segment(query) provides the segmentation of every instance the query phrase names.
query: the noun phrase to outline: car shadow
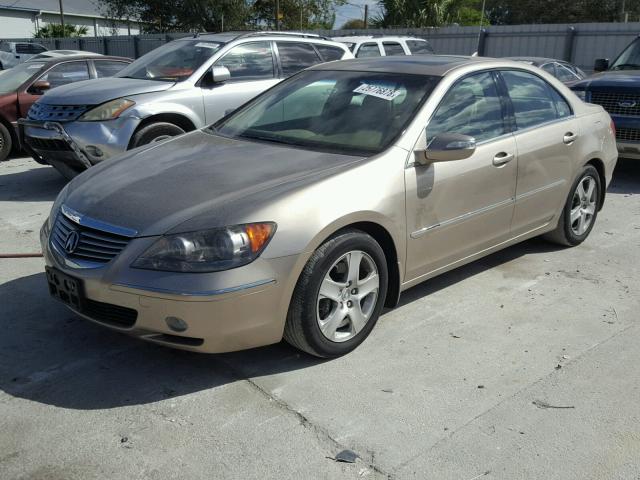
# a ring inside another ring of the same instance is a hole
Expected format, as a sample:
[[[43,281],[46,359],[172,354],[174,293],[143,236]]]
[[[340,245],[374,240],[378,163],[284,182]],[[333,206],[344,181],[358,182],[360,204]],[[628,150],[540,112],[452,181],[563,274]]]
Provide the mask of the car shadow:
[[[10,281],[0,286],[0,302],[5,312],[0,319],[0,389],[11,396],[70,409],[89,410],[151,403],[173,397],[186,395],[247,379],[310,368],[327,361],[312,357],[296,350],[285,343],[239,352],[210,355],[174,350],[134,339],[79,318],[60,304],[49,298],[44,274],[35,274]],[[405,292],[401,298],[401,306],[489,269],[531,253],[539,253],[557,248],[545,242],[534,240],[507,249],[468,265],[449,272]]]
[[[53,201],[67,182],[53,167],[40,166],[32,160],[23,160],[15,160],[16,164],[16,168],[24,165],[24,162],[31,162],[34,167],[27,170],[12,172],[14,160],[8,160],[3,163],[0,178],[0,201]]]
[[[624,159],[619,159],[618,163],[615,169],[613,179],[608,189],[608,193],[617,194],[636,194],[640,193],[640,160]]]

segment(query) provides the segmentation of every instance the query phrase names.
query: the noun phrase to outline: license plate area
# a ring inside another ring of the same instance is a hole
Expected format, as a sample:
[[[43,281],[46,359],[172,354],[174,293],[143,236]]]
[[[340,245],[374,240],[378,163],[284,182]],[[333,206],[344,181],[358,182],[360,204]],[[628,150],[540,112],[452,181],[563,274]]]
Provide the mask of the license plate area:
[[[84,305],[84,294],[82,281],[73,277],[69,276],[54,268],[50,267],[45,267],[49,290],[51,296],[76,310],[81,311]]]

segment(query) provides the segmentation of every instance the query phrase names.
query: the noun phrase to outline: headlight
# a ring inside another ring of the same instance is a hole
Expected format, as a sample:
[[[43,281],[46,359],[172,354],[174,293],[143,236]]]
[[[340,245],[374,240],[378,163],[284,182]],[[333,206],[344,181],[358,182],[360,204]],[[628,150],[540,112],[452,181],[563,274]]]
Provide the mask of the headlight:
[[[586,90],[574,90],[575,95],[583,101],[586,102]]]
[[[277,224],[270,222],[231,226],[207,230],[164,236],[157,241],[150,247],[132,264],[133,268],[167,271],[186,272],[210,272],[226,270],[245,265],[255,260],[265,248],[275,232]]]
[[[123,112],[135,104],[135,102],[131,100],[123,98],[113,100],[100,105],[84,113],[78,120],[81,121],[98,121],[114,119],[118,117]]]

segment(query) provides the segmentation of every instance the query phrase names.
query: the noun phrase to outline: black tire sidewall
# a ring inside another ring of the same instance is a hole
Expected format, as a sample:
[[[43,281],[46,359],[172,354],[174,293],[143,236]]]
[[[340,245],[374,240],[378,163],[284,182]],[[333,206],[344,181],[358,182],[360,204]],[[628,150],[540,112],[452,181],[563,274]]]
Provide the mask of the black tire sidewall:
[[[9,131],[6,126],[0,123],[0,137],[3,139],[2,146],[0,149],[0,161],[6,160],[11,153],[12,150],[13,140]]]
[[[564,208],[563,215],[564,233],[568,243],[573,246],[579,245],[588,237],[595,224],[597,217],[601,201],[601,194],[602,190],[601,180],[597,170],[592,165],[586,165],[581,174],[577,177],[572,186]],[[570,217],[573,198],[577,187],[582,180],[588,176],[592,177],[596,183],[596,208],[590,224],[586,231],[581,235],[577,235],[572,231]]]
[[[161,136],[167,135],[170,136],[176,136],[185,133],[183,129],[176,125],[169,123],[162,122],[158,123],[152,123],[142,128],[133,136],[132,147],[133,148],[149,144],[155,139]]]
[[[383,250],[373,238],[363,232],[349,232],[332,239],[330,248],[325,255],[318,257],[317,261],[311,266],[311,274],[305,279],[302,306],[302,325],[305,337],[312,348],[320,355],[324,357],[334,357],[346,354],[354,349],[365,340],[375,326],[384,305],[388,284],[388,272],[386,260]],[[317,302],[320,286],[327,272],[339,258],[348,252],[355,250],[360,250],[368,254],[376,264],[379,277],[379,290],[376,305],[365,327],[353,338],[344,342],[332,342],[323,335],[317,322],[316,314]],[[304,275],[308,275],[305,271]]]

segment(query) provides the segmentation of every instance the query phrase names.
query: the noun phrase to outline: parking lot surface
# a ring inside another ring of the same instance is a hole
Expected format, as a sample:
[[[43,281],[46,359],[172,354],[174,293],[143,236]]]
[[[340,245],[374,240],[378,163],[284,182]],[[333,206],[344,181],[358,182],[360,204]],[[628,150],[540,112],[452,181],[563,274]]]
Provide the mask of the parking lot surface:
[[[578,248],[564,249],[534,238],[411,289],[402,296],[400,306],[385,313],[369,338],[353,354],[325,362],[306,356],[283,343],[246,352],[218,355],[193,354],[140,342],[78,318],[48,296],[41,258],[0,259],[0,478],[5,479],[218,479],[276,478],[280,479],[405,478],[448,480],[497,479],[640,479],[640,312],[638,268],[640,264],[640,162],[621,162],[590,238]],[[0,254],[39,252],[38,231],[64,181],[52,168],[40,166],[28,159],[15,158],[0,164]],[[346,448],[360,456],[355,463],[336,463],[334,456]]]

